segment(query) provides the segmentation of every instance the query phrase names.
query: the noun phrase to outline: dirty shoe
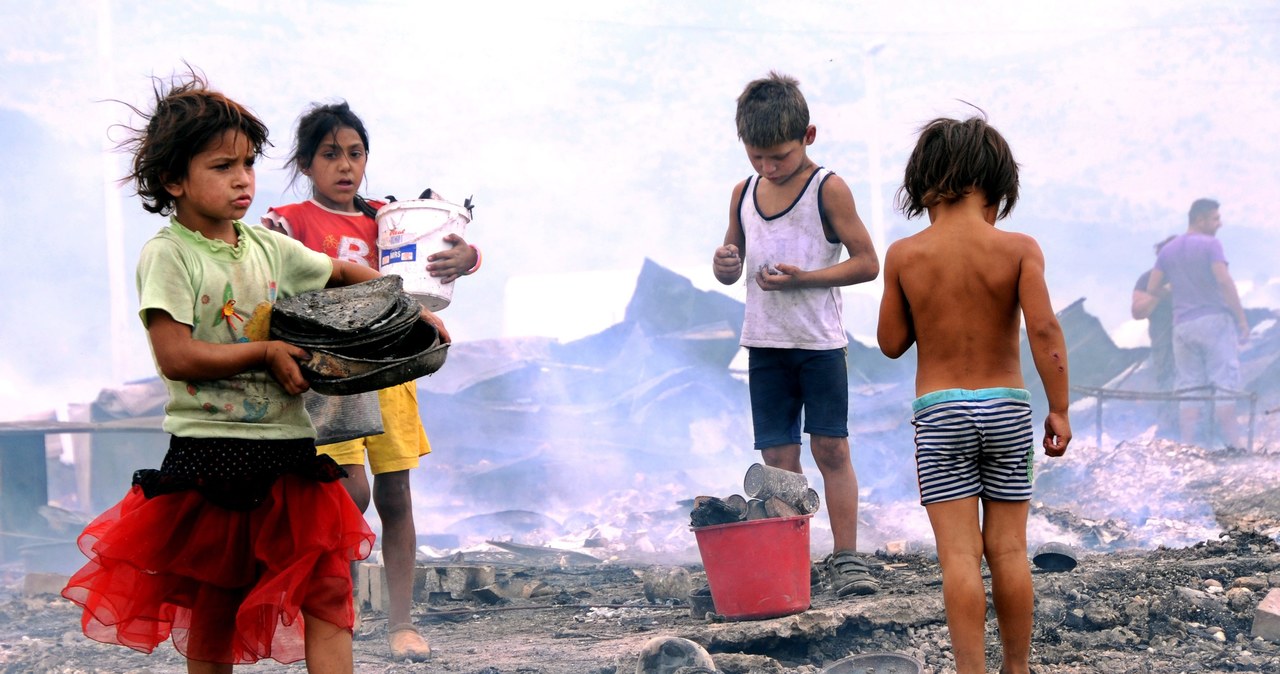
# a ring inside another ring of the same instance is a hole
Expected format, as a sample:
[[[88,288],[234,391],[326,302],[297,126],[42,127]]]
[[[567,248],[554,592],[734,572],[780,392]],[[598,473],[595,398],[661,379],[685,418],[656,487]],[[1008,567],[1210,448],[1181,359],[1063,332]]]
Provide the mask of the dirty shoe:
[[[391,627],[388,631],[390,646],[393,658],[397,660],[407,659],[416,662],[427,661],[431,656],[431,649],[427,642],[418,632],[415,626],[409,623],[402,623]]]
[[[708,652],[700,645],[687,639],[676,637],[655,637],[646,644],[641,652],[639,661],[635,670],[636,674],[675,674],[679,672],[690,674],[697,672],[716,672],[716,666]]]
[[[877,592],[880,584],[872,576],[866,563],[856,552],[845,550],[836,552],[829,556],[826,563],[828,575],[831,587],[838,597],[845,597],[853,594],[862,595],[868,595]]]

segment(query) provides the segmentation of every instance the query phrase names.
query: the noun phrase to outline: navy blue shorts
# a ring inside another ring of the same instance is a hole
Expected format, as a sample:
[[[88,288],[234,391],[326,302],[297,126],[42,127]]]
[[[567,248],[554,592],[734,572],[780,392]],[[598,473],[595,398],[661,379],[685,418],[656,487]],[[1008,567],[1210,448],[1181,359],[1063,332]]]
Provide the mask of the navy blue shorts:
[[[848,437],[848,391],[847,348],[827,350],[813,350],[749,347],[749,385],[754,433],[754,446],[758,450],[801,442],[801,410],[804,414],[804,432],[815,436]]]

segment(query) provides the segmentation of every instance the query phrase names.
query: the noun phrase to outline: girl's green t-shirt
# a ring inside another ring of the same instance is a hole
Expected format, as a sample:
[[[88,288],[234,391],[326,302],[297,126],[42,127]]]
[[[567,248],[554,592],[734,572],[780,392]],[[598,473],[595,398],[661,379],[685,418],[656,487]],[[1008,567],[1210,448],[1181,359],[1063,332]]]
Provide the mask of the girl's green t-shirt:
[[[234,247],[221,240],[211,240],[187,228],[171,217],[170,224],[144,245],[137,269],[140,315],[145,327],[147,310],[163,310],[175,320],[192,327],[193,339],[220,344],[250,341],[244,332],[256,312],[268,312],[273,301],[325,286],[332,274],[332,262],[326,255],[310,250],[296,240],[261,227],[235,222],[239,243]],[[187,437],[226,437],[260,439],[290,439],[316,436],[314,428],[304,408],[301,397],[288,394],[266,369],[253,369],[225,379],[205,381],[173,381],[162,377],[170,395],[162,428],[175,435]]]

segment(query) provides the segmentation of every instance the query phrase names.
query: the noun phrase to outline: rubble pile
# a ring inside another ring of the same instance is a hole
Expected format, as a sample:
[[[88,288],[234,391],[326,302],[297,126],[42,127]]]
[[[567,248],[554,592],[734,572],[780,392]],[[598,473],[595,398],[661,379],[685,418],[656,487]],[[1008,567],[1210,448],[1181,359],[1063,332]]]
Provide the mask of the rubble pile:
[[[723,622],[693,616],[688,603],[656,589],[667,586],[685,589],[706,583],[699,566],[634,566],[566,560],[518,552],[484,562],[447,558],[426,563],[414,618],[434,648],[432,670],[476,674],[631,674],[646,644],[658,636],[685,638],[706,648],[721,673],[819,674],[833,663],[856,653],[896,652],[920,659],[927,674],[943,674],[951,665],[937,561],[926,553],[891,554],[881,551],[874,559],[883,590],[865,598],[838,600],[819,582],[814,583],[812,607],[803,613],[771,620]],[[1081,554],[1074,570],[1056,573],[1032,570],[1037,600],[1032,665],[1041,674],[1280,671],[1280,617],[1260,614],[1264,598],[1280,591],[1280,546],[1266,535],[1237,529],[1187,548]],[[87,640],[78,631],[78,615],[70,604],[54,596],[60,583],[21,582],[8,577],[0,601],[0,672],[182,672],[182,659],[167,645],[149,656]],[[402,674],[421,666],[389,662],[385,652],[386,615],[368,611],[355,641],[357,673]],[[994,671],[999,657],[994,618],[988,623],[988,658]],[[267,661],[253,667],[264,674],[285,674],[298,668]]]
[[[1113,447],[1082,446],[1060,458],[1041,462],[1036,482],[1037,505],[1047,520],[1060,522],[1082,546],[1092,550],[1109,551],[1137,547],[1179,547],[1214,538],[1220,530],[1238,527],[1272,537],[1280,536],[1280,478],[1275,474],[1280,455],[1271,451],[1215,450],[1158,439],[1122,441]]]

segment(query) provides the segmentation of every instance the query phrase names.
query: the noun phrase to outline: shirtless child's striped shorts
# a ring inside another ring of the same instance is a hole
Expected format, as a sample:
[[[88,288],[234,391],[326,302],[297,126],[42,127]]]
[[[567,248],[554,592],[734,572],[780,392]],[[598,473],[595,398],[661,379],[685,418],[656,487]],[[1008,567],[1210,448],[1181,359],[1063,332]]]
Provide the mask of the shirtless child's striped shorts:
[[[1008,388],[989,388],[977,390],[951,389],[932,392],[913,401],[918,481],[922,505],[976,496],[995,501],[1025,501],[1031,499],[1034,443],[1029,391],[1024,389]]]

